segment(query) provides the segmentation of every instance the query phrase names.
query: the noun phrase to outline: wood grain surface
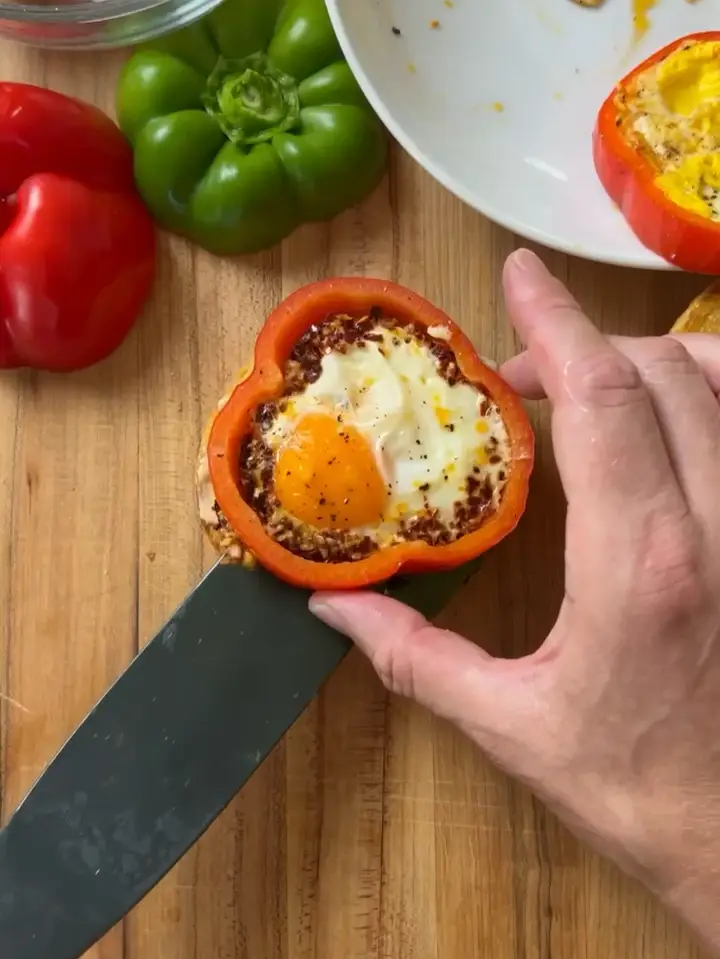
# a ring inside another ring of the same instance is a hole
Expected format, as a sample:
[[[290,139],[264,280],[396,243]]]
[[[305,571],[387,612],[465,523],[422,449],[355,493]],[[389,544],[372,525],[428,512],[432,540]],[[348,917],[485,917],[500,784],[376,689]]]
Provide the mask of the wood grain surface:
[[[245,260],[218,260],[176,238],[163,237],[158,281],[152,305],[123,349],[101,367],[68,378],[27,372],[0,375],[0,702],[2,814],[7,818],[62,742],[118,673],[197,581],[210,559],[193,512],[194,455],[203,422],[272,306],[299,285],[328,275],[363,274],[393,278],[429,296],[462,324],[483,354],[503,359],[517,348],[503,308],[499,282],[501,263],[519,241],[456,201],[397,149],[389,178],[370,201],[331,224],[304,228],[276,251]],[[499,773],[460,735],[414,706],[387,696],[363,660],[354,654],[212,829],[137,910],[88,955],[95,959],[698,959],[700,952],[687,934],[640,889],[577,844],[529,794]],[[444,622],[495,650],[514,655],[536,648],[552,623],[561,597],[564,506],[553,463],[546,408],[532,410],[539,435],[539,460],[529,512],[518,533],[491,554],[483,570],[444,615]],[[638,334],[666,331],[702,284],[692,278],[624,271],[542,253],[604,331]],[[120,55],[57,55],[0,43],[3,78],[34,82],[85,98],[111,111]]]

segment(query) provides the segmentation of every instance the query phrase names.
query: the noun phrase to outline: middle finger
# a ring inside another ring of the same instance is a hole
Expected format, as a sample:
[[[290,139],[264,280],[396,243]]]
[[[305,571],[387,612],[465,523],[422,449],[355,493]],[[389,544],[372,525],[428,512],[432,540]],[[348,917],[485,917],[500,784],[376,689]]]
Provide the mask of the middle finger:
[[[669,335],[681,343],[693,358],[701,370],[715,396],[720,400],[720,336],[716,334],[696,333],[679,333]],[[525,350],[504,363],[501,368],[502,377],[519,393],[525,398],[535,400],[545,399],[546,395],[535,365],[529,352]],[[627,344],[649,338],[641,338],[618,336],[607,336],[608,341],[621,352],[626,354]]]
[[[654,405],[674,469],[689,503],[707,507],[715,503],[720,482],[720,352],[720,337],[700,334],[646,338],[611,337],[612,345],[631,360],[638,370]],[[515,388],[525,396],[540,398],[544,393],[530,355],[527,351],[505,364],[502,373]]]

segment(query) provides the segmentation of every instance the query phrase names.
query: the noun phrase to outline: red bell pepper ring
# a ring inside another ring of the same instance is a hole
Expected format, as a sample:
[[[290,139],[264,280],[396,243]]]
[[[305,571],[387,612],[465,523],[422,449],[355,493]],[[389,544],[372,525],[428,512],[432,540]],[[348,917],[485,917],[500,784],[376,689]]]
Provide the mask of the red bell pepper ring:
[[[593,152],[596,171],[606,191],[618,206],[632,230],[645,246],[679,268],[694,272],[720,274],[720,221],[701,215],[675,201],[659,184],[659,179],[667,168],[658,156],[631,128],[628,119],[639,80],[652,72],[671,56],[685,48],[704,43],[720,43],[720,32],[708,32],[679,38],[645,60],[618,83],[600,110],[594,134]]]
[[[240,543],[264,567],[290,584],[310,589],[350,590],[382,582],[399,573],[416,573],[455,568],[481,555],[513,531],[524,513],[534,460],[534,434],[521,400],[512,388],[479,358],[469,339],[447,315],[412,291],[384,280],[367,278],[339,278],[311,284],[295,292],[270,315],[256,342],[254,368],[238,382],[215,418],[209,433],[207,451],[210,476],[217,505]],[[381,549],[360,560],[334,563],[315,562],[294,554],[269,536],[256,513],[241,494],[239,473],[240,451],[258,405],[281,395],[284,387],[283,367],[297,341],[313,325],[333,315],[367,317],[375,307],[400,321],[427,327],[445,327],[448,343],[463,374],[496,403],[508,433],[510,448],[507,482],[498,511],[479,528],[446,545],[433,545],[420,541],[406,542]]]
[[[155,226],[134,190],[132,150],[115,124],[96,107],[51,91],[24,84],[0,83],[0,356],[0,368],[30,367],[54,371],[70,371],[93,365],[111,354],[124,340],[149,296],[154,279],[156,255]]]

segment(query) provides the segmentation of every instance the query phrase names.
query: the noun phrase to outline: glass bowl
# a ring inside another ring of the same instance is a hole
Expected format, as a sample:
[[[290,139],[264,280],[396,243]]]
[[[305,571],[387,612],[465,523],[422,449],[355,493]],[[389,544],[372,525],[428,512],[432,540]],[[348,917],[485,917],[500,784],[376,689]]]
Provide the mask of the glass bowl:
[[[217,6],[222,0],[78,0],[61,3],[28,4],[18,2],[0,3],[0,36],[39,47],[79,50],[108,49],[133,45],[190,24]]]

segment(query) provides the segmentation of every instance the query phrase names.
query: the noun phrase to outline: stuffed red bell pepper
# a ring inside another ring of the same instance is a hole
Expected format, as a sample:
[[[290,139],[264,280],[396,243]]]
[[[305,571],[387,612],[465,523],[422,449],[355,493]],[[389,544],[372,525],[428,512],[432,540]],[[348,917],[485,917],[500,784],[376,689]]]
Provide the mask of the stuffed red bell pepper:
[[[155,270],[155,227],[134,189],[132,150],[114,123],[95,107],[51,91],[23,84],[0,82],[0,369],[26,366],[55,371],[68,371],[92,365],[106,357],[119,345],[133,325],[150,292]]]
[[[597,172],[608,194],[618,205],[635,234],[649,248],[683,270],[720,274],[720,31],[680,38],[647,59],[618,84],[599,112],[594,139],[594,159]]]
[[[242,377],[219,407],[203,444],[198,475],[201,518],[215,546],[238,561],[255,560],[284,580],[311,589],[350,589],[383,582],[400,572],[427,572],[458,567],[489,549],[514,529],[524,511],[534,452],[533,434],[520,400],[500,376],[479,359],[469,340],[445,314],[417,295],[388,281],[356,278],[331,280],[301,289],[271,314],[257,340],[253,370]]]

